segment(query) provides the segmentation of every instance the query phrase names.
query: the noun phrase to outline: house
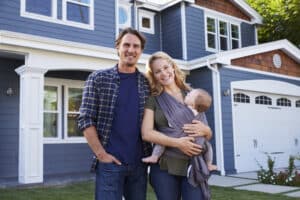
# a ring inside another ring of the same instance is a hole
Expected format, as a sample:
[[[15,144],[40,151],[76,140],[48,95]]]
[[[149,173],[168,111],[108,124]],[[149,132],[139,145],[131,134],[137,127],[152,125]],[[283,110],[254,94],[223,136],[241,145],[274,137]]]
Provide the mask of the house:
[[[88,172],[92,153],[81,133],[77,130],[76,123],[84,81],[91,71],[113,67],[118,59],[114,46],[114,40],[121,29],[128,26],[134,27],[143,32],[147,39],[146,48],[139,62],[141,70],[152,52],[162,50],[171,55],[188,75],[187,80],[193,87],[201,87],[209,91],[213,97],[213,105],[207,114],[209,123],[214,133],[213,142],[215,159],[221,174],[226,174],[256,170],[258,166],[256,161],[263,165],[266,153],[276,157],[276,167],[286,167],[289,154],[299,153],[300,149],[299,115],[300,111],[300,50],[286,40],[262,44],[257,44],[257,28],[262,22],[261,16],[242,0],[173,0],[161,5],[144,0],[129,1],[123,0],[87,0],[83,1],[71,0],[3,0],[0,7],[0,166],[0,180],[15,180],[22,184],[43,182],[45,177]]]

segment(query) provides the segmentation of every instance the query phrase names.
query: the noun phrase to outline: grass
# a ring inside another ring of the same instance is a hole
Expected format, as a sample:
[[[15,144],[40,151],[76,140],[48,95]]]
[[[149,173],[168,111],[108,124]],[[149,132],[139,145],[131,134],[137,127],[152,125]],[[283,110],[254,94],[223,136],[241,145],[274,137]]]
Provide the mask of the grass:
[[[84,182],[80,183],[64,186],[49,187],[29,188],[0,189],[0,199],[3,200],[94,200],[93,192],[94,193],[94,182]],[[230,188],[215,187],[211,187],[212,193],[212,200],[254,200],[252,199],[261,200],[295,200],[296,198],[287,197],[279,194],[276,195],[257,192],[253,192],[237,190]],[[148,187],[147,200],[156,200],[155,196],[151,187]]]

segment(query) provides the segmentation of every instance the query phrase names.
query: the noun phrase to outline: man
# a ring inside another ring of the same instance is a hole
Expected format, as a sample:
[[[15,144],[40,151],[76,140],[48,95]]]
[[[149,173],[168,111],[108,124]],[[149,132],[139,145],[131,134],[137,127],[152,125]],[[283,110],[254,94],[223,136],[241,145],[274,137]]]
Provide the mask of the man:
[[[115,42],[115,46],[117,50],[119,58],[117,65],[110,69],[102,71],[96,71],[89,76],[86,82],[83,95],[78,124],[87,140],[90,147],[98,159],[98,164],[96,170],[96,183],[95,200],[121,200],[123,195],[128,200],[146,200],[147,172],[147,166],[141,162],[141,158],[150,154],[151,150],[151,144],[142,142],[140,131],[141,129],[141,124],[145,101],[149,94],[149,86],[147,81],[143,75],[137,70],[137,62],[145,46],[145,38],[137,31],[131,28],[127,28],[121,32]]]

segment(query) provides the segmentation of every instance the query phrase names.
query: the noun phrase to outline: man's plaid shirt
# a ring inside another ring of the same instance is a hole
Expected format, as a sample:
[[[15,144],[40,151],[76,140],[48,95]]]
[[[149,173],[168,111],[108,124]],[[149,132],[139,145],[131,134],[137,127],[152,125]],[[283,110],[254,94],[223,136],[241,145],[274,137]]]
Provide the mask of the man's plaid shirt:
[[[98,136],[104,148],[108,142],[111,133],[112,127],[113,116],[117,98],[119,92],[120,80],[117,65],[115,67],[107,70],[93,72],[88,78],[85,83],[79,117],[78,122],[79,129],[82,131],[86,128],[91,126],[95,126],[97,130]],[[146,99],[149,95],[149,86],[148,82],[144,76],[138,71],[138,84],[139,106],[139,114],[140,124],[141,126],[144,110],[144,106]],[[143,142],[145,156],[151,155],[151,146],[149,143]]]

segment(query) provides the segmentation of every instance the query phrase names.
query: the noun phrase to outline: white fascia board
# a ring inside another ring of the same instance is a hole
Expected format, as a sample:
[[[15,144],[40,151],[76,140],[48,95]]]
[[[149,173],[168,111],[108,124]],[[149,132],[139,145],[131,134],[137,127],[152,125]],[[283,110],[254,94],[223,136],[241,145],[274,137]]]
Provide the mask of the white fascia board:
[[[253,21],[253,23],[260,24],[262,24],[263,19],[261,15],[256,11],[248,4],[243,0],[234,0],[234,3],[239,6],[239,7],[245,11],[252,17]]]
[[[94,45],[90,45],[86,44],[67,41],[37,36],[20,33],[13,32],[9,31],[0,31],[0,45],[11,45],[15,46],[22,47],[37,49],[50,51],[66,53],[99,58],[103,58],[115,60],[118,60],[118,55],[117,57],[116,49],[112,48],[102,47]]]
[[[177,0],[171,1],[168,3],[161,5],[156,4],[149,2],[145,0],[139,0],[138,2],[142,3],[143,4],[139,6],[142,7],[155,11],[158,11],[159,12],[172,6],[178,3],[184,1],[182,2],[195,3],[195,1],[193,0]]]

